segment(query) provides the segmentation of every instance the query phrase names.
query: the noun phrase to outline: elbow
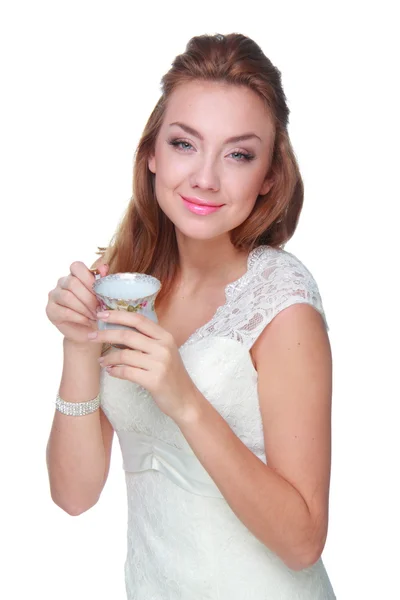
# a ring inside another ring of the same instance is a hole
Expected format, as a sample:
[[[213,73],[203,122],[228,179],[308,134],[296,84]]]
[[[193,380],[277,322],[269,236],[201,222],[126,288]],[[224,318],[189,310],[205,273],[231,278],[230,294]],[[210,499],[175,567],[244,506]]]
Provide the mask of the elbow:
[[[299,571],[310,568],[320,559],[323,550],[323,546],[319,545],[308,549],[296,554],[290,557],[285,557],[284,562],[288,568],[294,571]]]
[[[62,510],[66,513],[71,516],[78,516],[91,509],[97,503],[98,499],[93,502],[85,504],[79,504],[62,501],[52,496],[53,502]]]
[[[314,530],[313,536],[311,536],[302,544],[297,547],[297,551],[292,551],[290,555],[282,559],[290,569],[294,571],[299,571],[310,568],[320,559],[326,542],[327,534],[327,522],[325,525],[317,534]]]
[[[92,506],[83,508],[77,507],[65,507],[67,508],[59,507],[70,516],[78,516],[89,510]]]

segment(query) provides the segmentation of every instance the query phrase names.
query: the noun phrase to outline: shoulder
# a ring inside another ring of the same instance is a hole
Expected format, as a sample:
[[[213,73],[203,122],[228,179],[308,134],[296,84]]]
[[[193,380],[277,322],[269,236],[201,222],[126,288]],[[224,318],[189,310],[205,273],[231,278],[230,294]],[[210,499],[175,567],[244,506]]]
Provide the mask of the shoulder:
[[[250,266],[256,275],[260,275],[269,280],[273,278],[284,279],[288,281],[290,276],[292,280],[302,282],[316,288],[317,286],[316,282],[311,272],[302,261],[293,254],[281,248],[275,248],[268,246],[261,246],[253,250],[250,260]]]
[[[261,304],[266,303],[271,309],[271,316],[275,316],[279,312],[293,304],[300,303],[307,303],[314,307],[322,316],[326,326],[328,328],[318,285],[313,275],[307,266],[295,255],[283,249],[266,246],[261,246],[251,253],[251,277],[249,284]]]
[[[276,321],[276,317],[290,307],[299,305],[288,312],[303,316],[311,310],[312,318],[320,322],[321,326],[329,330],[320,293],[316,282],[310,270],[294,255],[282,249],[265,246],[260,246],[252,251],[249,256],[248,271],[245,277],[237,283],[233,294],[228,297],[229,316],[235,339],[240,340],[249,351],[267,327],[272,321]]]
[[[322,316],[324,325],[328,329],[320,295],[317,285],[311,273],[299,259],[285,250],[264,245],[256,248],[251,251],[248,258],[248,268],[245,274],[226,288],[226,302],[217,312],[211,327],[207,323],[207,329],[212,331],[214,336],[229,337],[237,341],[249,351],[261,334],[276,316],[285,309],[295,304],[307,304],[314,308]],[[300,307],[303,315],[305,307]]]

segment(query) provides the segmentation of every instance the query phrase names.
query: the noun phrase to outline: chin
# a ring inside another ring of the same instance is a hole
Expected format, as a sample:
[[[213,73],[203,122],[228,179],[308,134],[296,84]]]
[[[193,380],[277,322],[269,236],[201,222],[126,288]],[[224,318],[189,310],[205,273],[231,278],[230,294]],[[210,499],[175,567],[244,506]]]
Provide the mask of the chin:
[[[238,218],[240,215],[235,215],[236,218],[232,219],[233,215],[225,214],[202,216],[195,216],[191,217],[190,213],[184,215],[179,211],[178,215],[175,211],[170,211],[166,205],[165,209],[159,201],[160,208],[172,223],[180,234],[188,238],[195,240],[209,240],[226,235],[233,229],[239,226],[245,219],[248,215],[243,215],[243,218]],[[228,219],[229,215],[232,218]]]
[[[197,227],[183,226],[179,224],[175,224],[176,230],[182,235],[186,237],[194,240],[205,241],[213,239],[221,236],[225,234],[230,230],[225,229],[227,227],[221,228],[205,226],[201,227]]]

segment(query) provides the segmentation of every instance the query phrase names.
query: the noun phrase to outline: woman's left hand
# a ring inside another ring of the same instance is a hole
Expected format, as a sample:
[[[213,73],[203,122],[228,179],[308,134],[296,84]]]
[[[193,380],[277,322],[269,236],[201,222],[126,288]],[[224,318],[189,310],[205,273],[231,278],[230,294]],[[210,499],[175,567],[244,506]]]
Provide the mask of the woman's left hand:
[[[88,338],[95,343],[105,343],[126,345],[127,349],[118,349],[99,359],[99,363],[114,377],[131,381],[147,389],[161,410],[176,422],[190,418],[195,412],[198,390],[189,375],[184,365],[174,339],[172,335],[160,326],[141,314],[124,311],[113,310],[108,312],[97,313],[99,319],[106,322],[124,325],[135,328],[139,331],[133,331],[118,329],[101,330],[88,334]]]

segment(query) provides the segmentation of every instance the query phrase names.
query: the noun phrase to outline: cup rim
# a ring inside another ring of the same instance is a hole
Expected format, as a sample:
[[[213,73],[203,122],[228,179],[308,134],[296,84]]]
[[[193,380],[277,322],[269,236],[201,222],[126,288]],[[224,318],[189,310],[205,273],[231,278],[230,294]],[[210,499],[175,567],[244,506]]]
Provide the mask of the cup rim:
[[[124,273],[118,273],[107,275],[103,277],[96,279],[92,286],[94,291],[96,295],[100,296],[105,299],[124,302],[143,300],[151,298],[159,292],[162,286],[161,282],[153,276],[147,274],[141,273],[135,273],[128,272]],[[138,279],[140,278],[149,282],[153,282],[155,284],[156,288],[152,293],[145,296],[138,297],[129,299],[125,298],[120,298],[108,296],[95,290],[99,287],[100,282],[103,282],[107,280],[119,280],[121,281],[126,280],[126,281]]]

